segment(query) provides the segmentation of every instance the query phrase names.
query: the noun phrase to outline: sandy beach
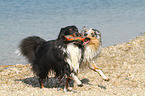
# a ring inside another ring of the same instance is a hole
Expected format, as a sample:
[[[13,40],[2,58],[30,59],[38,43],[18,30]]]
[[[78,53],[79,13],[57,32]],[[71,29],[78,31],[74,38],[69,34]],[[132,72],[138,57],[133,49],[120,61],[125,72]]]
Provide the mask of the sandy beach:
[[[78,77],[81,79],[84,84],[84,86],[82,87],[78,87],[75,82],[74,84],[73,91],[67,92],[62,91],[64,90],[58,90],[57,86],[55,87],[57,81],[56,79],[52,77],[46,80],[45,84],[45,88],[41,89],[39,87],[38,81],[36,76],[35,75],[31,70],[31,68],[30,64],[24,65],[20,64],[12,65],[0,65],[0,96],[59,96],[63,95],[68,96],[74,95],[72,96],[127,96],[145,96],[145,34],[143,34],[143,35],[136,38],[137,39],[130,40],[130,42],[107,47],[103,48],[101,53],[99,57],[98,56],[97,64],[106,75],[110,78],[109,82],[104,81],[99,75],[99,74],[87,68],[82,68],[79,73]]]

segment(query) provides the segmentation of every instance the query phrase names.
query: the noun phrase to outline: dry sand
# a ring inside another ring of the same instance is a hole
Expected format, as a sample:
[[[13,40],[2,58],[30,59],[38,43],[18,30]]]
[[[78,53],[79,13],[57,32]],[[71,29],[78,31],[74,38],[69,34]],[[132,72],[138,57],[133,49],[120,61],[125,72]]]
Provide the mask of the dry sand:
[[[81,79],[84,84],[84,86],[82,87],[78,87],[75,82],[74,85],[73,90],[75,90],[75,93],[74,91],[68,92],[64,92],[54,87],[56,84],[57,80],[53,78],[48,79],[45,84],[45,88],[41,89],[39,87],[37,77],[33,74],[31,70],[31,66],[29,64],[27,65],[18,64],[9,66],[0,66],[0,96],[49,96],[53,95],[54,96],[63,95],[68,96],[72,95],[77,96],[115,96],[113,95],[122,96],[145,96],[145,34],[141,36],[134,39],[127,43],[120,44],[114,45],[116,46],[111,46],[104,48],[103,49],[101,54],[97,61],[99,66],[110,79],[109,83],[103,80],[99,75],[98,73],[93,72],[93,71],[86,68],[87,69],[81,69],[79,74],[79,78]]]

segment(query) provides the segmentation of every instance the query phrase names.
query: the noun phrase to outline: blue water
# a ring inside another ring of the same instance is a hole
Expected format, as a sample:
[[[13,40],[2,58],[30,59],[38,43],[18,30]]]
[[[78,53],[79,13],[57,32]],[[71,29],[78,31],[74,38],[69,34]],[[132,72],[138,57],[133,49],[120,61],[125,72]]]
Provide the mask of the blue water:
[[[47,40],[54,39],[56,38],[60,30],[60,28],[64,27],[68,25],[75,25],[80,29],[84,26],[90,27],[92,28],[96,28],[101,31],[102,34],[103,44],[104,47],[117,44],[120,43],[128,42],[129,40],[134,38],[144,32],[145,32],[145,0],[0,0],[0,65],[16,64],[20,63],[25,64],[28,62],[22,56],[18,56],[15,54],[15,50],[16,50],[20,41],[24,38],[28,36],[35,35],[39,36]]]

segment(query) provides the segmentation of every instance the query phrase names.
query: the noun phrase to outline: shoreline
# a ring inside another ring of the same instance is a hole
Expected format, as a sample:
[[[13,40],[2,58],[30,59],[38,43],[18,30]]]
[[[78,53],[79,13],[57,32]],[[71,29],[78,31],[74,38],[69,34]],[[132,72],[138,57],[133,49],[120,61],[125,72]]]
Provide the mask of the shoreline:
[[[145,34],[142,34],[142,36],[140,36],[135,39],[130,40],[130,42],[114,45],[116,46],[111,46],[105,47],[103,48],[101,53],[97,60],[97,64],[106,75],[110,78],[110,82],[105,82],[99,75],[93,71],[88,69],[89,68],[82,69],[81,68],[78,76],[82,81],[85,85],[82,87],[78,87],[74,82],[74,85],[73,90],[77,91],[75,92],[69,92],[57,91],[58,87],[54,87],[57,81],[55,78],[51,77],[45,83],[45,88],[41,89],[39,87],[38,81],[36,76],[35,76],[31,70],[31,68],[30,64],[22,65],[24,64],[8,65],[0,65],[0,95],[3,96],[10,96],[8,95],[15,96],[24,96],[29,95],[35,96],[42,95],[46,96],[51,95],[72,95],[79,96],[77,95],[90,96],[98,95],[102,96],[106,95],[111,96],[115,95],[120,96],[120,95],[131,96],[129,95],[141,96],[145,95],[145,69],[144,71],[145,65]]]

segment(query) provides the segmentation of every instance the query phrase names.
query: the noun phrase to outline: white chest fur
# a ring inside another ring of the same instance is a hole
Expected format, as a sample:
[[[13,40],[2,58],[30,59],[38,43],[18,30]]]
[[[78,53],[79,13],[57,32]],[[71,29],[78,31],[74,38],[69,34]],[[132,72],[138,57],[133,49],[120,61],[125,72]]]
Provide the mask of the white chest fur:
[[[97,58],[100,53],[102,48],[101,47],[100,45],[98,48],[92,48],[92,46],[88,45],[85,46],[84,58],[83,62],[90,62],[94,59]]]
[[[81,49],[77,48],[79,47],[71,43],[69,44],[68,45],[66,51],[68,55],[68,58],[67,56],[66,60],[70,66],[71,70],[72,70],[76,73],[77,73],[79,69],[79,65],[81,58]]]

